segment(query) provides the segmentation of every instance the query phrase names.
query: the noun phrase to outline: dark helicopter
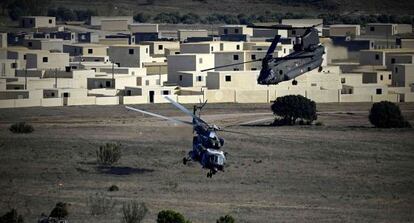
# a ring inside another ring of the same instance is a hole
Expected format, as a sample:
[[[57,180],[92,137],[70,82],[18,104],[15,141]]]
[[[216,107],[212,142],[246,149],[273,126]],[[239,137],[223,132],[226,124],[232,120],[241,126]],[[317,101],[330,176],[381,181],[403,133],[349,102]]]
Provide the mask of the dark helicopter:
[[[199,106],[194,106],[193,112],[191,112],[183,106],[167,96],[165,98],[177,108],[192,117],[192,122],[184,121],[169,117],[164,116],[135,108],[124,106],[128,109],[171,121],[182,124],[193,125],[193,137],[192,150],[188,152],[188,156],[183,158],[183,164],[186,165],[190,161],[199,162],[204,169],[210,169],[206,176],[210,178],[219,171],[224,171],[224,167],[226,160],[227,153],[223,152],[221,148],[224,144],[224,139],[218,136],[217,131],[233,132],[232,131],[224,130],[215,125],[211,125],[202,120],[199,115],[201,110],[205,105],[207,101]],[[232,133],[238,133],[237,131]]]
[[[203,70],[201,72],[207,71],[215,69],[253,62],[262,61],[262,67],[257,82],[261,85],[274,85],[284,81],[293,80],[292,84],[296,85],[297,81],[293,79],[316,68],[317,68],[320,73],[322,70],[323,54],[325,53],[324,46],[321,45],[319,41],[318,30],[315,28],[317,25],[309,27],[293,27],[289,25],[276,25],[274,26],[248,26],[252,28],[271,29],[296,30],[305,30],[304,34],[300,36],[296,36],[293,48],[294,51],[285,57],[273,57],[273,54],[281,37],[279,34],[275,36],[264,58],[255,60],[221,66]]]

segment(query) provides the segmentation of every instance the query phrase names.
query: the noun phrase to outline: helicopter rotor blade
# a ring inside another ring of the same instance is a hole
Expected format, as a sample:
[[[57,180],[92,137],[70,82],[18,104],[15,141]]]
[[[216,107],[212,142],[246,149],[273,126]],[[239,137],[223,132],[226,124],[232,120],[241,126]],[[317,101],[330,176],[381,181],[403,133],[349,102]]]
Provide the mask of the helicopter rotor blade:
[[[170,102],[176,107],[180,110],[189,115],[194,119],[200,122],[208,125],[205,121],[200,118],[196,116],[191,112],[183,106],[175,101],[171,98],[167,96],[163,97]]]
[[[168,117],[154,113],[153,113],[146,111],[131,107],[127,106],[124,107],[130,110],[138,112],[152,116],[163,119],[175,122],[175,123],[182,124],[193,125],[193,123],[188,121],[184,121],[169,117]]]
[[[278,43],[280,40],[281,36],[279,35],[275,35],[275,36],[266,54],[266,56],[272,55],[276,48]]]
[[[219,66],[217,66],[215,67],[202,70],[199,72],[203,72],[213,70],[219,68],[231,67],[232,66],[244,64],[248,63],[257,62],[263,60],[261,59],[263,58],[259,59],[248,61],[236,63],[230,64]]]

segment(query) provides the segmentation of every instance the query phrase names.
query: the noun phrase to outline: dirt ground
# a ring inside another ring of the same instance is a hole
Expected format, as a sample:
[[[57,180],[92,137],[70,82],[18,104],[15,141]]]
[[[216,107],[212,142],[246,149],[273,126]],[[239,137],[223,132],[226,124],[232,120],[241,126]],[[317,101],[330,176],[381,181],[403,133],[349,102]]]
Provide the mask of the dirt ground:
[[[319,120],[324,126],[299,126],[271,127],[264,125],[272,118],[268,104],[208,104],[202,115],[207,121],[247,134],[221,133],[226,140],[224,148],[230,155],[226,172],[217,174],[211,180],[205,176],[207,172],[198,165],[183,166],[181,160],[191,147],[192,135],[191,127],[179,125],[129,111],[122,106],[90,106],[47,108],[0,109],[0,214],[4,214],[9,207],[14,207],[23,214],[26,222],[34,222],[42,212],[48,214],[58,201],[70,203],[69,222],[120,222],[122,202],[134,199],[146,204],[150,210],[144,222],[154,222],[159,211],[170,208],[182,213],[193,222],[213,222],[222,215],[230,214],[239,222],[414,222],[414,129],[374,129],[367,119],[370,104],[318,104]],[[105,142],[119,142],[122,146],[122,158],[114,169],[97,169],[95,150]],[[88,198],[100,192],[118,204],[104,216],[91,216]],[[135,105],[135,107],[186,120],[190,119],[168,104],[156,105]],[[36,130],[30,134],[12,134],[7,128],[16,121],[30,122]],[[414,124],[414,104],[399,104],[408,121]],[[114,184],[121,189],[116,192],[108,192],[108,187]]]

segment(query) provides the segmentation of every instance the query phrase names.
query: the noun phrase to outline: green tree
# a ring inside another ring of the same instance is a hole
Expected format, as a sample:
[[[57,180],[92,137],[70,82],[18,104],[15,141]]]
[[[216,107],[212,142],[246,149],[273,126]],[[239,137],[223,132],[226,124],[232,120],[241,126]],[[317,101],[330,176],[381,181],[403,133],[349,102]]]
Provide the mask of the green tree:
[[[58,202],[55,207],[51,212],[49,216],[53,218],[61,219],[65,219],[69,214],[68,210],[67,209],[67,204],[62,202]]]
[[[272,105],[271,109],[276,117],[275,124],[283,124],[294,125],[297,119],[301,119],[306,121],[310,123],[317,119],[316,108],[316,103],[309,99],[300,95],[288,95],[286,96],[277,98]],[[281,120],[278,118],[282,118]]]
[[[191,222],[185,219],[183,215],[179,213],[172,210],[164,210],[160,212],[159,211],[157,218],[157,223],[191,223]]]
[[[150,15],[146,13],[140,12],[141,13],[137,13],[134,17],[134,21],[142,23],[148,22],[151,18],[151,15]]]
[[[374,103],[372,106],[371,111],[370,109],[369,119],[371,123],[372,124],[376,127],[381,128],[398,128],[411,127],[410,123],[405,120],[398,106],[395,104],[391,102],[385,101],[380,101],[382,102]]]
[[[235,219],[230,215],[224,215],[226,216],[222,216],[215,222],[220,223],[235,223]]]

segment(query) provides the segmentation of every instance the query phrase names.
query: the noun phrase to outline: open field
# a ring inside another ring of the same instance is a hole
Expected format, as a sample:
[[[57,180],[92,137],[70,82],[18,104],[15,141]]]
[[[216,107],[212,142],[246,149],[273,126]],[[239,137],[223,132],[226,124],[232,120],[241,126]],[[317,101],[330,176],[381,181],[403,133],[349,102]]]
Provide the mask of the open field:
[[[34,222],[42,212],[49,214],[55,203],[60,201],[70,203],[70,222],[120,222],[121,214],[120,207],[123,201],[134,199],[145,202],[150,211],[144,222],[154,222],[157,213],[164,209],[177,210],[194,222],[214,222],[220,215],[231,214],[239,222],[414,222],[414,129],[373,129],[367,119],[370,104],[326,104],[318,106],[319,119],[325,126],[299,126],[271,127],[261,124],[242,126],[238,124],[271,117],[269,104],[208,104],[201,117],[220,126],[232,125],[231,130],[248,133],[243,135],[223,133],[226,142],[224,148],[230,155],[226,172],[217,174],[211,179],[206,178],[206,172],[197,165],[183,166],[181,160],[191,146],[192,132],[190,127],[180,126],[129,111],[121,106],[93,106],[46,108],[0,109],[0,214],[4,213],[8,206],[15,207],[24,215],[26,222]],[[100,169],[96,167],[95,150],[105,142],[120,142],[123,147],[122,158],[116,167],[111,169]],[[107,216],[90,216],[87,199],[98,192],[105,193],[119,203]],[[168,104],[153,105],[135,105],[135,107],[183,119],[188,118]],[[6,128],[16,121],[26,121],[33,124],[35,131],[27,135],[13,134]],[[399,104],[406,118],[414,125],[414,104]],[[118,185],[120,190],[116,192],[107,192],[108,187],[114,184]]]

